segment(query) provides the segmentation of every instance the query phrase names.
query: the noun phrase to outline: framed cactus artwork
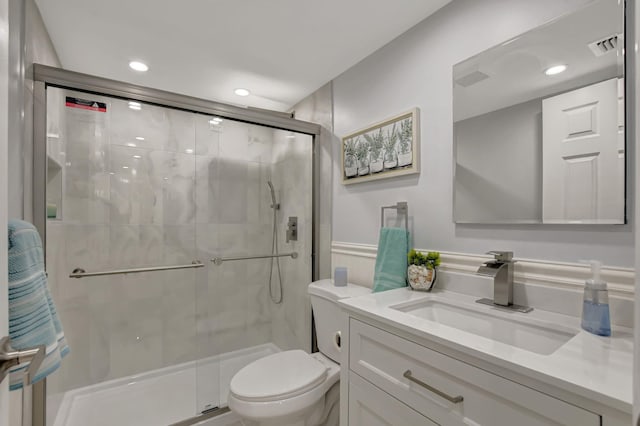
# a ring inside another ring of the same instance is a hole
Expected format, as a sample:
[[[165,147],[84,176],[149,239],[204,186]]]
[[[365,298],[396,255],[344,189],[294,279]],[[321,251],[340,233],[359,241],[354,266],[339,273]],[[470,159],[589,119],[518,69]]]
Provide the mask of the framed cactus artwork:
[[[364,129],[352,133],[342,138],[342,177],[343,184],[349,184],[381,179],[410,174],[419,173],[419,155],[418,108],[408,111],[374,124]]]

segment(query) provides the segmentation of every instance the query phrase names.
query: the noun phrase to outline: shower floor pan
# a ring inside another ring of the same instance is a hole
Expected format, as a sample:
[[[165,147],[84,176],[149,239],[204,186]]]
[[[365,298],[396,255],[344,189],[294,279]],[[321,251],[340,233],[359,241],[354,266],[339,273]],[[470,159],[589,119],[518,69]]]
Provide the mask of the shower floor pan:
[[[52,395],[47,398],[47,426],[149,426],[168,425],[193,417],[197,406],[201,407],[208,401],[220,401],[220,407],[226,406],[230,381],[234,374],[246,365],[255,360],[280,351],[276,345],[268,343],[196,361],[189,362],[72,390],[62,394]],[[215,418],[200,424],[210,426],[219,426],[231,424],[227,415],[222,415],[218,422]]]

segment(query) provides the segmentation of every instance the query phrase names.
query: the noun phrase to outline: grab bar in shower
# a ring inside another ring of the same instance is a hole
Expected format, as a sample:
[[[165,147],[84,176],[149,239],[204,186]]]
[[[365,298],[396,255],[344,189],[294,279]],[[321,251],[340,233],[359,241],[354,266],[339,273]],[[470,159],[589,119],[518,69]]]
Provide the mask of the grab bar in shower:
[[[156,271],[175,270],[182,269],[201,268],[205,266],[202,262],[195,260],[190,264],[169,266],[147,267],[105,271],[91,272],[87,272],[81,268],[77,268],[73,270],[72,274],[69,275],[70,278],[81,278],[97,276],[114,275],[123,274],[138,273]]]
[[[226,261],[233,261],[253,259],[275,258],[278,257],[290,257],[295,260],[298,256],[298,252],[292,252],[290,253],[286,253],[275,255],[263,255],[251,256],[229,257],[217,257],[210,260],[215,264],[220,265]]]

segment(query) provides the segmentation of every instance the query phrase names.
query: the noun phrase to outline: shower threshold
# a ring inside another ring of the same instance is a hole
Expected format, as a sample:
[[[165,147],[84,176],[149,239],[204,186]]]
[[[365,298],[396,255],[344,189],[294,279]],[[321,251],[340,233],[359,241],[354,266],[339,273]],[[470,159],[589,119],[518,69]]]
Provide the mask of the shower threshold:
[[[268,343],[199,360],[189,362],[71,390],[62,394],[52,395],[47,398],[47,425],[52,426],[121,426],[147,426],[170,425],[192,417],[201,411],[209,410],[214,407],[205,408],[208,404],[217,403],[219,407],[226,407],[230,381],[234,374],[246,365],[255,360],[280,351],[276,345]],[[229,418],[218,421],[214,418],[199,424],[210,426],[219,426],[231,424]]]

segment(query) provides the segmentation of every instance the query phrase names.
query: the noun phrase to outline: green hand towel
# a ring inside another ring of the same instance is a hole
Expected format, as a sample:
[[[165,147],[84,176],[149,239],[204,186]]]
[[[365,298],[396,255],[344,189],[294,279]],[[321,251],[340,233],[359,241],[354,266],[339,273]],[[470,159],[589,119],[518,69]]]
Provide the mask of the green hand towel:
[[[380,232],[375,268],[373,292],[377,292],[389,290],[406,286],[408,239],[408,233],[405,229],[397,228],[382,228]]]

